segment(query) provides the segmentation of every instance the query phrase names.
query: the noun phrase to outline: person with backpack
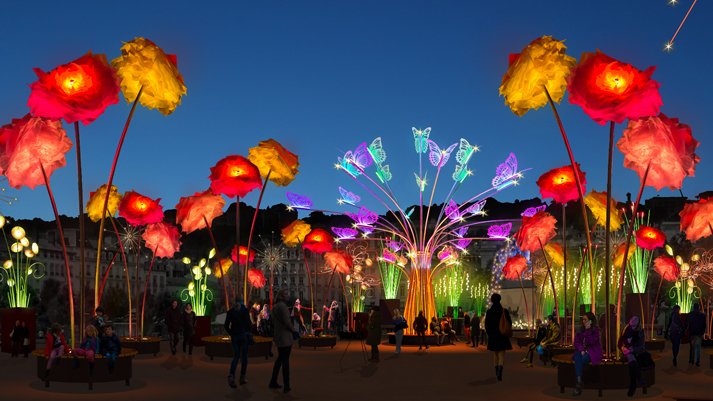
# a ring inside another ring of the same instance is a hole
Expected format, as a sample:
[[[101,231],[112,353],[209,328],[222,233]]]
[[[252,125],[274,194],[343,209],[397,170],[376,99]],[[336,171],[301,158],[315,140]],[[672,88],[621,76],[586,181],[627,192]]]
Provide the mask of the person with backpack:
[[[488,338],[487,350],[493,351],[493,358],[497,381],[502,381],[502,379],[505,351],[512,349],[510,338],[512,335],[512,321],[509,313],[501,304],[501,295],[497,293],[493,293],[490,298],[492,306],[487,310],[485,318],[485,328]]]

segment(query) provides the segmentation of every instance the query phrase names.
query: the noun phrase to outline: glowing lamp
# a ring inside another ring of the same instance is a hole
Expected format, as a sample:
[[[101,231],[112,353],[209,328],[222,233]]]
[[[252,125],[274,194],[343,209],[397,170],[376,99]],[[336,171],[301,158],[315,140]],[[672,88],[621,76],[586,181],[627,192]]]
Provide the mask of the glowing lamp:
[[[19,241],[20,240],[25,237],[26,233],[24,229],[20,226],[16,226],[11,229],[11,234],[13,238]]]

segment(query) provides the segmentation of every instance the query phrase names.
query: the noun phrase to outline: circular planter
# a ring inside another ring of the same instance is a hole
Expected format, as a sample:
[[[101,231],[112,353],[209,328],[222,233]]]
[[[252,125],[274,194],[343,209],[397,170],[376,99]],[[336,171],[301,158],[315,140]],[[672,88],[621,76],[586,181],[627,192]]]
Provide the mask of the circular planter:
[[[665,349],[666,340],[665,340],[661,338],[657,338],[655,339],[647,339],[645,342],[645,348],[647,351],[654,352],[661,352]]]
[[[582,380],[582,389],[596,389],[601,398],[604,389],[628,389],[629,385],[629,369],[627,363],[619,361],[610,361],[597,365],[587,365],[583,371]],[[564,393],[566,387],[574,388],[576,384],[576,378],[574,364],[571,353],[558,355],[552,358],[557,365],[557,383],[560,388],[560,393]],[[655,367],[640,370],[642,379],[646,384],[642,389],[643,394],[647,394],[647,388],[655,384]],[[652,355],[653,360],[655,361],[661,358],[657,355]]]
[[[402,346],[421,346],[421,339],[419,336],[412,334],[404,334],[402,344]],[[434,335],[425,335],[425,344],[431,346],[431,345],[435,346],[439,344],[437,344],[437,337]],[[388,335],[388,344],[392,345],[396,344],[395,338],[395,334],[391,331]]]
[[[211,316],[197,316],[195,324],[195,330],[192,342],[193,342],[193,346],[204,346],[203,338],[211,335]]]
[[[318,347],[328,347],[332,348],[336,345],[337,341],[337,336],[327,335],[325,336],[304,336],[299,338],[298,344],[299,348],[306,347],[312,347],[315,349]]]
[[[216,357],[231,358],[234,356],[230,336],[208,336],[201,339],[205,347],[205,354],[212,360]],[[263,357],[267,360],[270,356],[272,345],[272,338],[268,337],[254,336],[255,344],[248,346],[248,357]]]
[[[83,383],[87,382],[89,390],[93,390],[93,383],[100,382],[124,381],[127,387],[130,385],[130,381],[132,377],[132,366],[133,358],[139,353],[135,350],[130,348],[123,348],[115,363],[114,369],[110,372],[108,366],[107,359],[100,355],[96,355],[93,370],[90,374],[89,364],[84,357],[77,357],[78,366],[74,368],[74,356],[71,354],[66,354],[57,359],[59,360],[56,366],[51,369],[49,375],[45,378],[45,373],[47,361],[43,350],[36,350],[31,353],[37,358],[37,377],[45,383],[45,387],[49,387],[50,382]]]
[[[156,357],[160,350],[160,337],[121,337],[121,341],[122,347],[127,347],[136,350],[138,354],[143,355],[152,354]]]

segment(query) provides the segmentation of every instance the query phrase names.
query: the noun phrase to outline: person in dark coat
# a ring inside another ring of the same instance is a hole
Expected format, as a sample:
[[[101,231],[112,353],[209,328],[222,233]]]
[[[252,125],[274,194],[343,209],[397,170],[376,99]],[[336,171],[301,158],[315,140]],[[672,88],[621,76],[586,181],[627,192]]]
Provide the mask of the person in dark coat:
[[[676,367],[677,365],[677,358],[679,353],[681,341],[684,331],[684,325],[682,322],[680,314],[680,305],[674,305],[672,309],[671,315],[671,319],[669,325],[668,331],[668,335],[672,345],[673,366]]]
[[[695,366],[700,367],[700,358],[702,339],[706,329],[706,318],[704,313],[700,311],[701,304],[696,302],[693,306],[693,310],[689,313],[686,326],[689,334],[690,343],[689,356],[689,365],[691,365],[695,362]]]
[[[224,325],[225,329],[231,337],[231,343],[234,354],[230,367],[228,379],[229,387],[236,388],[235,376],[238,360],[241,362],[241,366],[239,383],[242,385],[248,382],[245,378],[248,360],[247,358],[251,325],[249,313],[241,297],[237,297],[233,306],[227,313]]]
[[[370,309],[367,328],[367,335],[366,344],[371,346],[371,358],[368,360],[371,362],[379,362],[379,353],[378,346],[381,341],[381,321],[378,306],[374,306]]]
[[[423,311],[420,311],[416,318],[414,320],[412,325],[416,334],[420,337],[421,341],[419,348],[420,351],[424,345],[429,350],[429,345],[425,343],[425,334],[428,327],[428,322],[425,316]]]
[[[463,319],[464,334],[466,342],[466,345],[469,345],[471,341],[470,332],[470,315],[469,313],[465,313]]]
[[[172,300],[170,307],[166,310],[165,317],[165,324],[166,324],[169,336],[169,344],[172,355],[175,355],[177,351],[177,347],[179,340],[179,334],[182,330],[183,326],[183,321],[181,309],[178,306],[178,300]]]
[[[11,357],[18,357],[21,348],[23,343],[24,337],[24,331],[21,325],[20,320],[17,320],[12,330],[11,335],[11,340],[12,346],[11,353]]]
[[[107,359],[109,372],[112,373],[117,359],[121,352],[121,344],[118,336],[113,331],[113,327],[109,324],[104,325],[104,335],[101,337],[99,349],[103,356]]]
[[[547,327],[542,321],[539,317],[536,321],[537,329],[534,340],[528,347],[526,354],[520,361],[520,363],[527,363],[527,367],[532,367],[534,353],[542,340],[544,339],[547,333]]]
[[[289,359],[292,347],[295,337],[299,337],[298,328],[294,327],[287,304],[288,300],[288,291],[284,289],[277,293],[277,302],[274,306],[272,312],[273,327],[274,329],[273,341],[278,349],[278,356],[274,363],[269,388],[276,389],[283,387],[283,392],[287,393],[291,391],[290,383],[289,364]],[[283,382],[283,386],[280,386],[277,381],[280,369],[282,369]]]
[[[470,322],[470,332],[472,347],[474,348],[478,348],[481,335],[480,331],[480,325],[481,321],[480,317],[476,314],[474,314]]]
[[[185,305],[182,317],[183,323],[182,322],[183,340],[183,350],[184,354],[188,345],[188,354],[192,356],[193,342],[193,338],[195,331],[196,315],[192,308],[192,305],[189,303]]]
[[[617,346],[621,350],[628,365],[630,381],[627,396],[631,397],[634,395],[637,385],[641,380],[641,371],[639,361],[645,353],[645,334],[640,324],[640,320],[638,316],[632,316],[617,342]]]
[[[487,349],[494,352],[494,362],[497,380],[502,381],[503,368],[505,351],[512,349],[510,338],[500,333],[500,321],[503,315],[512,328],[512,321],[509,312],[501,306],[501,295],[497,293],[493,293],[491,297],[491,306],[486,313],[485,320],[485,329],[488,339]]]

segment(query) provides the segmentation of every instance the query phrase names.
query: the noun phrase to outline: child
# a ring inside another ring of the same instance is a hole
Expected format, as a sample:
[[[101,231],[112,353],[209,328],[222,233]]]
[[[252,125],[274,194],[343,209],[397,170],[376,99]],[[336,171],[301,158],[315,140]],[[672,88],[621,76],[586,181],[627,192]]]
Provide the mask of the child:
[[[106,325],[105,328],[104,335],[101,340],[100,348],[104,357],[108,359],[108,364],[109,372],[112,373],[116,362],[116,360],[121,352],[121,346],[119,338],[114,334],[112,325]]]
[[[70,350],[66,343],[65,338],[62,332],[61,327],[58,323],[53,323],[46,339],[45,357],[47,358],[47,362],[45,374],[46,379],[49,375],[50,369],[59,362],[57,358],[61,357],[64,353],[69,353]]]
[[[94,362],[95,355],[99,353],[99,342],[98,333],[96,327],[92,323],[85,328],[85,337],[79,347],[72,352],[74,356],[73,364],[73,368],[78,368],[79,362],[77,356],[84,356],[89,364],[90,376],[93,372]]]

